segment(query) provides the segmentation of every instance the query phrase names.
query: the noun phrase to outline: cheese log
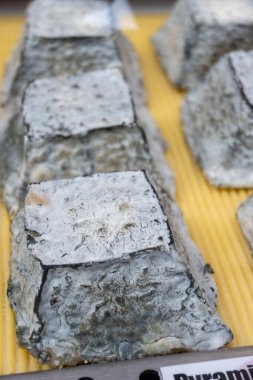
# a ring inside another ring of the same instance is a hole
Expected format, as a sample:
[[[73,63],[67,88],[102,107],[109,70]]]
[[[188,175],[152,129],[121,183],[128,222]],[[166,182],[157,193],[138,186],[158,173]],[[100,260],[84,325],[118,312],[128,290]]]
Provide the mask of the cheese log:
[[[208,304],[196,283],[194,277],[176,249],[167,216],[156,191],[143,172],[137,171],[93,175],[89,177],[46,182],[30,186],[26,198],[23,229],[13,227],[13,241],[22,252],[12,258],[11,266],[12,272],[8,293],[16,317],[19,342],[42,362],[55,366],[72,365],[85,361],[94,362],[139,358],[144,356],[164,354],[179,350],[211,350],[222,346],[232,339],[231,333]],[[14,223],[22,225],[22,214]]]
[[[253,110],[253,82],[252,78],[253,62],[253,52],[237,51],[226,55],[212,68],[203,83],[199,85],[187,95],[182,108],[182,114],[183,126],[186,138],[197,161],[203,170],[209,182],[217,187],[248,188],[253,187],[253,175],[252,171],[253,159],[253,124],[252,120]]]
[[[242,202],[237,211],[237,218],[240,225],[242,231],[249,245],[252,255],[253,253],[253,199],[252,195],[248,198],[243,202]]]
[[[68,178],[102,172],[145,169],[151,174],[156,182],[165,190],[174,196],[174,181],[169,167],[164,165],[160,171],[160,164],[161,158],[156,162],[157,157],[153,152],[158,144],[158,152],[162,155],[161,146],[158,141],[149,141],[153,149],[149,149],[146,129],[136,123],[136,116],[130,92],[121,72],[116,69],[99,71],[94,71],[78,76],[62,79],[53,78],[49,79],[40,79],[32,83],[26,90],[22,110],[23,127],[20,129],[27,130],[24,139],[24,148],[16,162],[19,169],[19,176],[11,174],[5,181],[5,202],[11,213],[15,213],[24,200],[24,192],[28,184],[44,180]],[[20,196],[16,197],[18,191]]]
[[[253,49],[253,4],[251,0],[184,0],[179,0],[174,7],[168,20],[162,27],[153,37],[153,42],[161,63],[170,79],[176,86],[191,89],[204,78],[211,66],[217,62],[220,57],[229,52],[240,49],[245,50],[249,50]]]

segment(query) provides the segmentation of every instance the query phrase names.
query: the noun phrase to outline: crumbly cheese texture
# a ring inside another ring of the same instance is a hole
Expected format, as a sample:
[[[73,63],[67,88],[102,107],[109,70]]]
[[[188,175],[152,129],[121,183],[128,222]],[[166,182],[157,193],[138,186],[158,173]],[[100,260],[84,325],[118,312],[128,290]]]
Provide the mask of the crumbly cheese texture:
[[[153,41],[163,67],[171,80],[176,85],[188,89],[194,88],[204,77],[213,64],[215,64],[221,56],[228,52],[240,49],[245,50],[251,50],[253,46],[253,4],[251,0],[226,0],[222,1],[218,0],[179,0],[176,4],[168,20],[165,24],[154,36]]]
[[[252,88],[253,52],[237,51],[226,55],[212,68],[203,83],[199,85],[187,95],[182,108],[182,118],[185,135],[195,157],[210,183],[217,187],[248,188],[253,187],[253,175],[252,171],[253,159],[253,137],[252,120],[253,100]]]
[[[9,296],[16,315],[19,341],[43,362],[56,366],[77,364],[86,360],[94,362],[139,358],[144,356],[169,353],[176,349],[199,350],[215,349],[224,345],[231,339],[231,333],[220,320],[215,311],[210,308],[182,256],[176,248],[166,214],[157,194],[144,172],[131,172],[99,174],[90,177],[48,182],[30,186],[26,197],[24,224],[25,243],[19,246],[23,253],[13,258],[12,265],[13,275],[9,284]],[[36,285],[28,298],[24,296],[35,280]],[[27,302],[35,304],[28,308]],[[38,267],[35,273],[31,268]],[[17,240],[14,232],[13,239]]]

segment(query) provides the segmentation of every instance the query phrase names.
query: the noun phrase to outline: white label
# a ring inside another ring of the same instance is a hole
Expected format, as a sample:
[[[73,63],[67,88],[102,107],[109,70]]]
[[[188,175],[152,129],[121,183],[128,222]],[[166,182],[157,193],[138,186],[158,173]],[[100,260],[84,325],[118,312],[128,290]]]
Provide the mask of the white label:
[[[161,375],[163,380],[253,380],[253,355],[251,356],[228,359],[223,359],[198,363],[186,364],[179,365],[167,367],[162,367],[160,370]]]

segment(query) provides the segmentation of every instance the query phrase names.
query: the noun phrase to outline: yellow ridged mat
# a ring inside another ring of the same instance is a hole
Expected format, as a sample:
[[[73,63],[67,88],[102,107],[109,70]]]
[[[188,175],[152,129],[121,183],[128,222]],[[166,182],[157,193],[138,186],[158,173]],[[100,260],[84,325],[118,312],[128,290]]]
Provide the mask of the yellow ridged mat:
[[[138,14],[136,18],[137,28],[125,31],[139,54],[145,85],[149,99],[149,108],[170,147],[166,155],[168,162],[176,176],[177,194],[177,200],[183,212],[188,225],[191,236],[201,251],[206,261],[210,263],[215,272],[214,276],[218,286],[218,308],[222,318],[232,330],[235,337],[229,347],[236,347],[246,345],[253,345],[253,261],[246,242],[241,232],[235,216],[236,210],[241,201],[246,199],[251,191],[239,190],[217,190],[209,185],[194,160],[184,140],[180,120],[180,107],[183,97],[183,93],[176,90],[168,81],[159,65],[150,41],[150,37],[166,19],[167,14]],[[24,350],[16,346],[14,318],[9,306],[6,294],[7,281],[9,273],[8,263],[10,250],[9,237],[9,220],[4,207],[0,205],[0,374],[6,374],[45,369]],[[22,30],[24,17],[0,17],[0,78],[2,78],[5,64]]]

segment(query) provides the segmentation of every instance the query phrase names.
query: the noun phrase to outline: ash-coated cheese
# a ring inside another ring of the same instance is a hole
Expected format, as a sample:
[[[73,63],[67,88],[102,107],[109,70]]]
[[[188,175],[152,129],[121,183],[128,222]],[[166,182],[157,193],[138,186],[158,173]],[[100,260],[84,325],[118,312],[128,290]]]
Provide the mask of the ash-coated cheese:
[[[244,50],[249,50],[253,49],[253,4],[251,0],[179,0],[176,4],[168,20],[165,24],[153,37],[153,42],[163,67],[171,80],[176,86],[191,89],[204,78],[209,69],[226,53],[239,49]]]
[[[225,55],[210,71],[204,81],[187,95],[182,108],[182,114],[183,126],[186,138],[197,161],[203,170],[209,182],[215,186],[219,187],[242,188],[253,188],[253,174],[252,170],[253,162],[253,81],[252,77],[253,63],[253,52],[238,51]]]
[[[27,130],[24,136],[24,149],[22,169],[19,176],[10,176],[5,182],[5,201],[8,208],[12,213],[16,212],[24,200],[23,191],[18,198],[17,193],[19,188],[25,189],[28,184],[52,179],[71,178],[101,172],[108,172],[124,170],[147,170],[162,188],[173,194],[174,190],[171,172],[168,166],[162,167],[154,152],[157,149],[162,157],[162,150],[160,142],[150,140],[148,131],[143,124],[139,125],[129,88],[121,72],[117,69],[94,71],[85,74],[64,79],[55,78],[47,79],[39,79],[31,84],[27,89],[25,93],[22,111],[23,127],[19,129]]]
[[[77,364],[84,361],[95,362],[138,358],[151,355],[164,354],[178,350],[211,350],[222,346],[232,339],[231,333],[221,321],[215,311],[210,308],[191,273],[176,248],[166,214],[155,191],[144,172],[129,172],[99,174],[84,178],[46,182],[29,186],[24,212],[23,233],[16,237],[14,228],[13,239],[16,245],[20,242],[20,254],[13,256],[11,264],[12,276],[9,285],[9,296],[16,315],[18,339],[32,354],[43,362],[56,366]]]

